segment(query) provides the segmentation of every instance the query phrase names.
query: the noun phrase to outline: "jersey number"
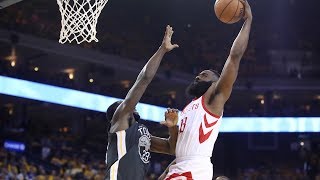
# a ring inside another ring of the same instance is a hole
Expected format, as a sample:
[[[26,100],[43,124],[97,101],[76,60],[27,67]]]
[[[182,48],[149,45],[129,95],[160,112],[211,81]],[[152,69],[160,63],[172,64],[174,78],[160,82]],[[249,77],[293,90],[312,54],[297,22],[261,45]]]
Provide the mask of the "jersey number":
[[[179,131],[181,134],[184,130],[187,122],[187,117],[186,117],[182,119],[181,122]]]

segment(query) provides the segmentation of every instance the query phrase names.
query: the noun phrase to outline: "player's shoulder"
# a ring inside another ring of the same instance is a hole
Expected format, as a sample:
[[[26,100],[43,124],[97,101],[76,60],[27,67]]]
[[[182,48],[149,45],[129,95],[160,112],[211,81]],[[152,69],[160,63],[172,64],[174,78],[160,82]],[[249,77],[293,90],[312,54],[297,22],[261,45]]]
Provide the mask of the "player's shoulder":
[[[138,127],[143,127],[147,128],[147,126],[141,123],[137,122],[136,125]]]
[[[149,128],[145,125],[141,123],[137,123],[139,122],[133,124],[126,130],[127,134],[128,132],[137,131],[140,129],[147,129]]]

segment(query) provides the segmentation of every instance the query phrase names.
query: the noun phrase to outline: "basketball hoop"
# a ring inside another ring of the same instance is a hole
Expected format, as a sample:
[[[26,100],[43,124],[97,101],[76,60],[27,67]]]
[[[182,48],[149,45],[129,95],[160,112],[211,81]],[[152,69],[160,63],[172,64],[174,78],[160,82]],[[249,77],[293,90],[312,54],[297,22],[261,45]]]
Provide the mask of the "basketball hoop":
[[[109,0],[57,0],[61,14],[61,25],[62,27],[60,32],[60,36],[59,43],[63,44],[67,42],[72,43],[70,42],[75,41],[79,44],[85,41],[89,42],[94,41],[98,42],[98,39],[96,37],[96,27],[98,18],[102,10],[108,1]]]

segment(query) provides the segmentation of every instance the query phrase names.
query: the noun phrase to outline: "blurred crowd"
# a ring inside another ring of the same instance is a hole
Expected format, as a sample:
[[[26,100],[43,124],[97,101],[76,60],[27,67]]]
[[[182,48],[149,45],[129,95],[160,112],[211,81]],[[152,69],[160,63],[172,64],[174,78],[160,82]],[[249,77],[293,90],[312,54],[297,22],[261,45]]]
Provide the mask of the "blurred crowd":
[[[2,147],[0,149],[0,179],[7,180],[29,180],[33,179],[40,180],[55,180],[62,179],[69,180],[73,179],[94,180],[100,180],[104,179],[106,170],[105,161],[105,148],[99,148],[102,144],[96,144],[95,148],[91,149],[83,143],[80,145],[76,143],[77,139],[76,137],[68,136],[63,136],[53,135],[53,136],[38,138],[32,138],[27,141],[24,141],[26,148],[24,152],[20,152],[15,150],[9,150]],[[163,157],[157,157],[157,154],[153,154],[154,157],[150,165],[149,171],[146,177],[146,180],[155,180],[165,169],[171,160],[173,160],[172,157],[166,156],[163,160]],[[3,146],[3,141],[0,142]]]
[[[100,149],[91,150],[83,145],[79,146],[74,143],[75,139],[67,136],[56,136],[43,137],[39,139],[32,139],[32,141],[26,143],[26,148],[25,152],[16,152],[8,149],[0,148],[0,179],[7,180],[29,180],[33,179],[42,180],[52,180],[63,179],[67,180],[76,179],[97,180],[104,179],[106,173],[104,158],[104,152]],[[240,180],[320,180],[320,156],[319,152],[314,152],[307,156],[303,160],[301,165],[297,167],[285,162],[279,163],[275,160],[270,159],[268,163],[259,163],[255,166],[249,167],[244,163],[242,167],[238,167],[238,171],[233,175],[228,175],[231,179]],[[174,157],[163,155],[153,153],[148,173],[145,180],[156,180],[174,158]],[[222,173],[215,171],[215,177]],[[299,161],[297,156],[297,159],[292,161]]]
[[[98,50],[102,52],[129,58],[136,61],[148,59],[155,50],[161,41],[161,37],[157,38],[162,30],[157,23],[162,24],[163,19],[158,20],[155,12],[136,17],[142,20],[134,20],[136,14],[132,15],[133,23],[140,23],[134,26],[123,18],[130,16],[131,11],[122,8],[117,10],[107,9],[113,15],[106,16],[102,13],[101,18],[108,22],[98,25],[99,39],[99,43],[83,43],[81,46]],[[233,40],[240,27],[238,26],[232,26],[227,30],[218,27],[207,19],[194,24],[179,25],[181,31],[175,35],[178,43],[183,47],[167,57],[171,60],[163,63],[164,67],[189,73],[194,74],[205,68],[211,68],[221,70],[226,59]],[[262,76],[268,74],[271,76],[275,75],[274,68],[271,64],[269,50],[279,49],[316,52],[318,47],[315,39],[311,38],[314,31],[310,34],[303,32],[310,26],[292,31],[284,32],[276,30],[272,31],[273,24],[266,25],[264,22],[254,22],[249,45],[243,59],[240,71],[241,76]],[[60,15],[55,1],[49,2],[34,0],[33,3],[21,2],[23,3],[4,9],[0,14],[0,27],[11,30],[34,35],[38,37],[42,37],[47,39],[58,40],[60,29]],[[284,76],[297,76],[293,69],[288,71]],[[295,8],[299,7],[299,2],[295,2]],[[57,7],[48,9],[48,6]],[[261,14],[257,13],[260,19]],[[148,27],[147,29],[141,27]]]
[[[204,68],[212,68],[221,69],[226,58],[227,53],[231,46],[229,42],[224,41],[223,36],[217,36],[205,30],[213,26],[207,25],[196,26],[203,30],[199,33],[193,33],[194,30],[189,29],[182,31],[179,37],[179,43],[184,44],[183,50],[177,52],[169,55],[170,61],[167,61],[162,65],[168,69],[174,69],[189,73],[197,73]],[[110,28],[103,29],[101,34],[99,34],[99,43],[83,43],[81,46],[98,50],[102,52],[117,55],[138,61],[148,59],[155,50],[161,41],[161,37],[154,39],[156,32],[148,31],[146,33],[144,29],[138,29],[131,27],[128,29],[124,27],[121,31]],[[60,23],[57,18],[53,18],[50,12],[36,9],[34,4],[29,4],[25,3],[23,7],[17,6],[10,7],[5,10],[0,17],[0,27],[16,31],[30,34],[48,39],[57,40],[60,32]],[[248,73],[248,69],[252,73],[265,73],[269,70],[267,67],[257,69],[253,67],[256,59],[254,41],[250,45],[247,52],[244,57],[246,59],[242,73]],[[149,20],[146,20],[147,21],[141,24],[144,26],[151,26]],[[107,20],[115,21],[110,24],[116,23],[115,18]],[[148,19],[147,15],[144,19]]]
[[[67,127],[56,129],[52,127],[48,131],[43,124],[37,128],[30,125],[29,130],[22,132],[4,130],[0,132],[0,179],[7,180],[28,180],[35,179],[40,180],[44,179],[48,180],[63,179],[67,180],[76,179],[98,180],[104,179],[106,170],[105,161],[106,142],[107,140],[106,134],[94,132],[93,134],[86,128],[83,135],[75,133],[72,129]],[[222,175],[228,176],[231,180],[320,180],[320,139],[316,134],[300,135],[295,133],[288,135],[293,142],[280,142],[286,146],[280,145],[274,150],[258,150],[248,149],[245,144],[247,142],[239,139],[247,138],[247,134],[237,134],[225,136],[225,134],[220,134],[220,139],[213,154],[212,161],[214,165],[214,173],[215,177]],[[145,180],[156,180],[167,167],[174,158],[174,156],[152,153],[149,169]],[[145,124],[153,135],[161,137],[167,137],[166,129],[158,124],[153,122],[146,121]],[[13,140],[17,142],[21,142],[25,144],[25,150],[22,152],[14,151],[3,147],[4,140]],[[264,157],[261,153],[267,153],[269,157],[281,157],[280,159]],[[227,147],[228,142],[238,150],[232,150]],[[246,150],[240,149],[245,146]],[[224,145],[226,149],[221,149]]]
[[[73,179],[95,179],[99,180],[104,178],[104,164],[100,165],[94,161],[88,161],[82,160],[83,156],[78,157],[76,156],[68,156],[58,157],[54,156],[50,159],[45,159],[41,160],[34,158],[21,154],[12,152],[8,152],[2,149],[1,150],[1,158],[0,165],[1,169],[0,178],[6,180],[29,180],[33,179],[42,180]]]
[[[34,139],[30,142],[26,143],[26,151],[22,153],[20,152],[8,151],[2,148],[0,149],[1,155],[0,153],[1,159],[0,164],[1,170],[0,179],[10,180],[15,179],[23,180],[34,179],[43,180],[47,179],[51,180],[62,179],[103,179],[105,168],[103,159],[99,159],[94,157],[95,154],[89,153],[86,149],[78,148],[75,143],[68,144],[68,142],[73,141],[69,138],[55,137],[48,138]]]
[[[0,148],[0,179],[7,180],[29,180],[33,179],[40,180],[54,180],[63,179],[68,180],[75,179],[98,180],[104,179],[106,170],[103,158],[92,157],[98,152],[93,151],[89,152],[84,149],[80,150],[71,149],[71,146],[69,150],[53,148],[53,146],[48,144],[42,144],[42,153],[22,153],[9,151],[3,148]],[[309,164],[306,165],[306,169],[299,167],[293,167],[289,164],[284,163],[280,165],[272,164],[267,165],[261,164],[254,167],[247,168],[243,167],[239,167],[235,176],[230,175],[228,178],[240,180],[320,180],[320,159],[318,154]],[[163,155],[153,154],[149,170],[144,180],[156,180],[161,174],[171,161],[173,157],[163,157]],[[219,175],[219,172],[215,174],[215,176]]]

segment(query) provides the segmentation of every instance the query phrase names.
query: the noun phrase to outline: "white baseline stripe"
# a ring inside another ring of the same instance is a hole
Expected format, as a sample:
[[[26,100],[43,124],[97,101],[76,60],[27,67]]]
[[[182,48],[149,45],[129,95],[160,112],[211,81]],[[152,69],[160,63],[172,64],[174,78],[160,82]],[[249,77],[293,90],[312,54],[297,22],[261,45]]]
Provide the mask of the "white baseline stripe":
[[[120,99],[81,91],[43,84],[19,79],[0,76],[0,94],[15,96],[30,99],[74,107],[101,112],[105,112],[108,106]],[[220,132],[320,132],[320,117],[253,117],[223,117]],[[136,108],[142,119],[158,122],[163,120],[166,108],[142,103],[139,103]]]

